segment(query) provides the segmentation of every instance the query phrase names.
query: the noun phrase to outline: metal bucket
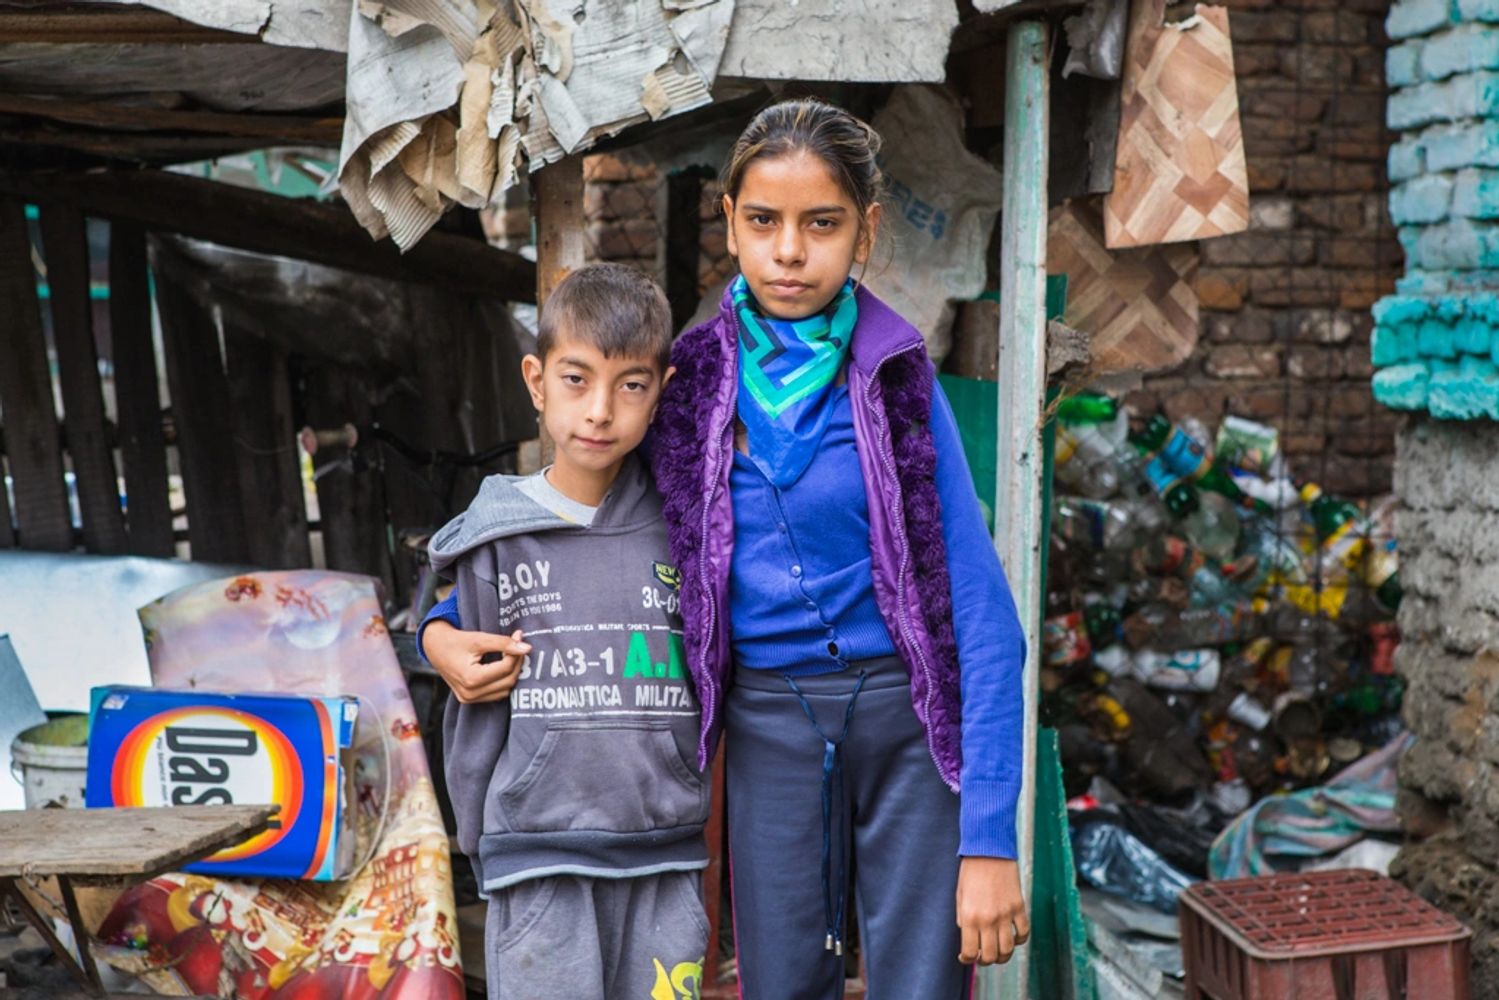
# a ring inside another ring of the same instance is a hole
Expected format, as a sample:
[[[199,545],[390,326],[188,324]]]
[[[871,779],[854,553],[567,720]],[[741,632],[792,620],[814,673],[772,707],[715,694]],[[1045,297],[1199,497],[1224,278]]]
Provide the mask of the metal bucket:
[[[11,745],[12,773],[23,786],[25,809],[35,809],[54,804],[69,808],[83,808],[88,751],[87,747],[89,716],[85,714],[63,716],[20,732]]]

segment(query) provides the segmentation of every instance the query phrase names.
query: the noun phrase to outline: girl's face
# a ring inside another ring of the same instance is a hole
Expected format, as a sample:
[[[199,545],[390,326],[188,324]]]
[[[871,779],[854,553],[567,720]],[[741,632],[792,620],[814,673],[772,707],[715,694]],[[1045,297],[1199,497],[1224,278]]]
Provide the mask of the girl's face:
[[[724,195],[724,211],[728,221],[727,244],[759,306],[769,315],[781,319],[799,319],[815,314],[831,302],[856,265],[867,263],[882,208],[872,203],[862,217],[853,199],[843,190],[826,164],[811,152],[799,151],[787,155],[757,159],[745,171],[737,199]]]

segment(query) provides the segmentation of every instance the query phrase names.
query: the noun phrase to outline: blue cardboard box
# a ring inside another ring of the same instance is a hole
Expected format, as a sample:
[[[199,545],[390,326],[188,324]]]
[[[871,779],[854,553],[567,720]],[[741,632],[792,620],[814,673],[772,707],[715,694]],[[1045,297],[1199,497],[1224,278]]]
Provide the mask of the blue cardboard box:
[[[224,694],[118,686],[93,688],[86,799],[87,807],[126,807],[246,804],[277,804],[281,809],[266,832],[186,869],[208,875],[252,875],[330,881],[351,875],[353,831],[344,812],[351,798],[346,791],[351,770],[348,760],[359,708],[357,698]]]

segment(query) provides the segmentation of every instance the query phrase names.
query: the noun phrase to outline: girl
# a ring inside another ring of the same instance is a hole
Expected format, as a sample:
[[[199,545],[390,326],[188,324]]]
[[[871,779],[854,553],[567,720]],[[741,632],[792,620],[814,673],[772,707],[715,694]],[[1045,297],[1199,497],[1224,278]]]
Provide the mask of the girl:
[[[767,107],[745,129],[722,176],[729,248],[741,268],[714,319],[681,335],[671,354],[677,373],[660,403],[650,452],[681,583],[688,663],[702,706],[701,767],[711,760],[721,728],[724,733],[732,898],[741,995],[746,1000],[833,1000],[843,993],[843,941],[851,870],[870,995],[877,1000],[954,1000],[968,995],[972,976],[963,964],[1002,962],[1029,933],[1016,862],[1015,812],[1021,779],[1022,631],[966,466],[954,417],[937,383],[920,334],[850,276],[869,261],[880,223],[878,137],[865,123],[826,103],[804,98]],[[452,632],[429,655],[446,676],[478,670],[482,648]]]

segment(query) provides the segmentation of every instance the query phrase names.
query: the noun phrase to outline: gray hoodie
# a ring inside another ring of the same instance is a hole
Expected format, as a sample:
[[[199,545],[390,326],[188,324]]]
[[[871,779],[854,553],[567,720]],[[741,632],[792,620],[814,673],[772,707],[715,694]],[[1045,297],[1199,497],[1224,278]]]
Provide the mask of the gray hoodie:
[[[473,504],[434,536],[430,548],[434,569],[457,580],[462,627],[504,635],[521,628],[532,647],[509,699],[467,706],[450,697],[444,723],[445,771],[462,850],[473,860],[480,885],[487,892],[533,878],[563,874],[621,878],[705,867],[707,859],[702,831],[709,808],[710,785],[695,765],[700,710],[685,666],[676,569],[671,565],[659,496],[643,464],[631,456],[588,527],[557,517],[518,488],[514,477],[486,478]]]

